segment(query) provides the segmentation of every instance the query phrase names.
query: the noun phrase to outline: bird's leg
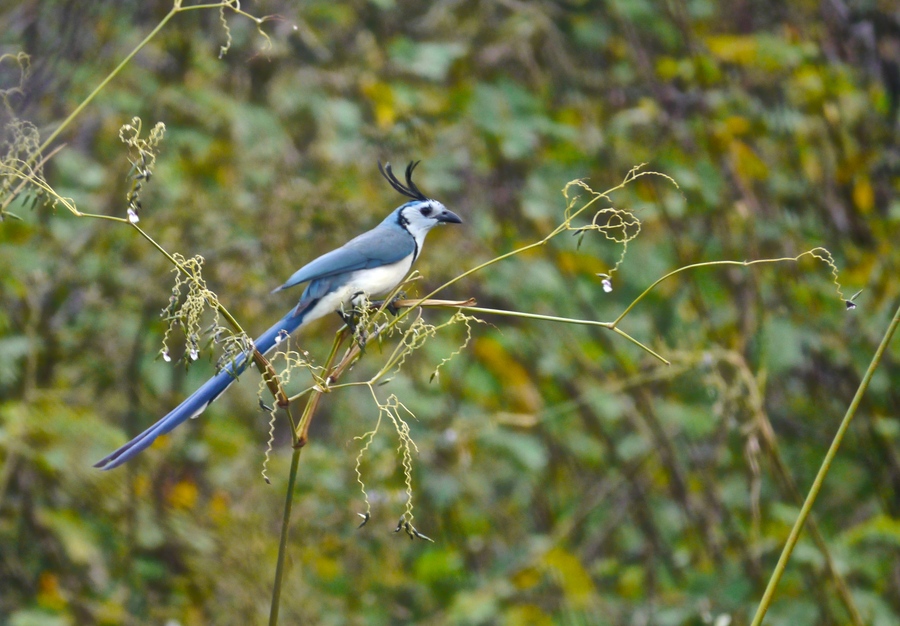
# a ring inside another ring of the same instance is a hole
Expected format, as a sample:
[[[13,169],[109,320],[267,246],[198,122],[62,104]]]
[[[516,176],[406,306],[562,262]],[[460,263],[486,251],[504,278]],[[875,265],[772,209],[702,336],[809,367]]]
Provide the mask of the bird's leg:
[[[396,294],[386,306],[386,310],[394,316],[398,316],[400,308],[396,306],[396,303],[406,298],[406,293],[402,291]]]
[[[348,313],[342,310],[344,309],[340,309],[335,312],[347,326],[354,330],[354,324],[353,317],[352,313]]]
[[[348,328],[354,336],[357,335],[357,316],[352,312],[346,312],[342,309],[336,311],[337,314]]]
[[[364,329],[359,326],[360,315],[355,307],[348,312],[340,308],[337,312],[338,314],[351,331],[354,337],[359,345],[361,350],[365,349],[367,336]],[[359,296],[353,296],[355,297],[350,301],[352,302]]]

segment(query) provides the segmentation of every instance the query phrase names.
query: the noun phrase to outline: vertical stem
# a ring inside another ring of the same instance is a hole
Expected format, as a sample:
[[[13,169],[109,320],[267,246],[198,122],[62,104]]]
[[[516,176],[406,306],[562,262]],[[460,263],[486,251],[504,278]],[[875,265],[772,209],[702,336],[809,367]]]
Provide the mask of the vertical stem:
[[[823,535],[819,528],[815,516],[811,514],[808,521],[810,535],[825,560],[825,567],[832,579],[836,590],[846,609],[854,626],[864,626],[865,623],[858,609],[848,586],[836,565]],[[773,434],[769,428],[763,433],[774,466],[791,498],[798,504],[802,504],[802,496],[788,469],[787,465],[782,458]]]
[[[772,574],[753,620],[750,626],[760,626],[771,603],[775,590],[781,578],[807,518],[816,499],[844,436],[857,411],[865,392],[900,321],[900,308],[898,308],[887,330],[880,343],[832,442],[792,529],[778,562]]]
[[[119,64],[72,112],[42,144],[29,160],[29,164],[36,159],[81,112],[132,59],[148,43],[154,38],[179,10],[176,5],[159,23]]]
[[[295,483],[298,470],[301,447],[294,447],[292,456],[287,491],[286,495],[275,575],[269,621],[269,626],[276,626],[278,622],[280,603],[280,598],[283,578],[284,562],[286,551]]]
[[[306,430],[318,405],[322,392],[318,390],[313,391],[307,403],[299,422],[292,433],[293,449],[283,516],[270,611],[269,626],[276,626],[278,622],[280,603],[281,590],[283,582],[284,566],[291,515],[293,496],[301,451],[306,442]],[[333,362],[339,346],[346,335],[343,331],[339,331],[335,338],[333,346],[325,366],[326,378],[331,375]],[[291,418],[291,424],[296,423]]]

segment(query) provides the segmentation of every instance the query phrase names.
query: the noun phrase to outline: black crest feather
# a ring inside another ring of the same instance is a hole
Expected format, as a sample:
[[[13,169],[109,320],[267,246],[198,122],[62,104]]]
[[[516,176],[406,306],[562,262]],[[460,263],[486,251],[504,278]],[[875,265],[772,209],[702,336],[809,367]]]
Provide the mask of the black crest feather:
[[[405,185],[399,181],[393,172],[389,162],[384,165],[379,161],[378,163],[380,172],[395,190],[401,194],[407,197],[418,200],[427,200],[428,198],[423,194],[412,180],[412,175],[413,171],[420,161],[410,161],[405,172],[406,183]]]

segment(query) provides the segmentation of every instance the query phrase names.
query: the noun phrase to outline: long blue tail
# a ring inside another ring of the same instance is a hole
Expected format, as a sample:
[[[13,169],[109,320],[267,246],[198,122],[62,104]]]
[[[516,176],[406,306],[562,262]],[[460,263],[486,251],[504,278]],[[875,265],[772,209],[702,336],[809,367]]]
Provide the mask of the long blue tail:
[[[204,384],[168,414],[138,436],[95,464],[94,467],[106,470],[114,468],[126,462],[151,445],[156,438],[167,433],[185,421],[199,415],[220,395],[227,389],[246,368],[249,363],[245,355],[239,355],[236,359]],[[275,346],[280,336],[291,333],[301,326],[306,315],[297,313],[294,309],[257,339],[254,344],[258,351],[265,354]]]

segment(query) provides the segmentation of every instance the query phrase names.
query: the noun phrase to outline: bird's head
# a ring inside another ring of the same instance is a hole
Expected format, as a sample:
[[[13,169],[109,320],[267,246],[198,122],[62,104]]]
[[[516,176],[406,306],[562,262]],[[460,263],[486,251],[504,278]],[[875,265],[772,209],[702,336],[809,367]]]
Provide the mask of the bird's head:
[[[426,197],[418,188],[412,180],[412,173],[418,162],[410,162],[405,171],[406,184],[401,183],[394,174],[389,163],[383,167],[379,161],[379,168],[382,174],[396,191],[413,200],[398,208],[387,220],[394,219],[414,237],[419,241],[435,225],[445,223],[462,223],[461,218],[444,206],[441,202]]]

